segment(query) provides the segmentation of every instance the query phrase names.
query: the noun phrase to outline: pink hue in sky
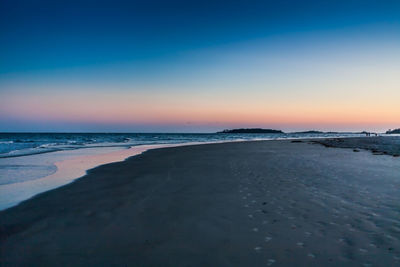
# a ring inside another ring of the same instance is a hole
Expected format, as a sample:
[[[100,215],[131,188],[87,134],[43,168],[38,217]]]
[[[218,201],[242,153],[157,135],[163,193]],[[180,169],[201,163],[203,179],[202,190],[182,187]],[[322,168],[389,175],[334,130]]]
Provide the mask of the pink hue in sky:
[[[205,132],[234,127],[254,127],[277,128],[284,130],[344,130],[359,131],[363,130],[382,131],[400,127],[400,110],[399,106],[400,92],[400,40],[382,38],[366,42],[369,37],[342,36],[342,39],[328,38],[297,40],[288,37],[283,40],[261,40],[189,53],[168,64],[147,66],[146,75],[131,67],[129,63],[61,70],[50,70],[39,75],[35,72],[0,77],[0,131],[29,130],[32,125],[43,131],[53,131],[56,124],[59,131],[91,130],[90,125],[101,125],[101,131],[146,131],[169,132],[176,131]],[[296,47],[288,45],[296,41]],[[86,129],[81,125],[89,125]]]

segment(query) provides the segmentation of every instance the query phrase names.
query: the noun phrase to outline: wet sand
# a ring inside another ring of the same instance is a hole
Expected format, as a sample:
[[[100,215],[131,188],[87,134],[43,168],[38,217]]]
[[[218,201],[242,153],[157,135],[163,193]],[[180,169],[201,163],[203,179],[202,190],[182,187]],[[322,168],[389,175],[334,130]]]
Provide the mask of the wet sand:
[[[0,212],[0,266],[85,266],[90,265],[111,266],[311,266],[399,266],[400,259],[400,158],[386,155],[378,156],[364,149],[355,154],[352,149],[330,148],[307,142],[275,141],[259,141],[191,146],[151,150],[125,161],[101,166],[90,171],[88,175],[66,186],[44,193],[13,208]]]

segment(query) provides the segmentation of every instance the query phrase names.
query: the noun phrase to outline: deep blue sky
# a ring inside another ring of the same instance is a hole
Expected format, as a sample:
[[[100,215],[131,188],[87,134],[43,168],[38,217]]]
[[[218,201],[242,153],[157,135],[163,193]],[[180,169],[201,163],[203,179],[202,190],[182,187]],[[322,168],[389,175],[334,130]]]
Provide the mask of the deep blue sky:
[[[282,54],[288,61],[297,62],[302,55],[307,55],[314,62],[321,62],[327,55],[314,56],[327,48],[331,50],[328,54],[346,58],[346,53],[363,50],[357,58],[365,59],[377,52],[398,53],[400,21],[400,1],[371,1],[367,0],[351,1],[134,1],[10,1],[0,0],[0,96],[4,99],[19,90],[27,95],[43,94],[45,99],[53,99],[44,88],[63,94],[79,89],[89,92],[121,90],[130,95],[143,93],[146,89],[148,94],[175,94],[177,98],[180,92],[196,91],[203,80],[214,81],[220,76],[233,77],[232,73],[242,72],[242,70],[232,70],[230,64],[224,65],[220,62],[232,60],[235,64],[243,62],[244,66],[257,66],[255,72],[268,69],[257,61],[258,55],[264,56]],[[16,127],[15,121],[27,122],[31,125],[41,121],[36,128],[52,131],[52,125],[44,123],[46,116],[35,118],[25,118],[15,111],[6,108],[0,111],[0,119],[4,126],[0,130],[25,129],[21,125]],[[220,80],[203,86],[223,88],[219,93],[229,94],[229,83]],[[267,112],[261,126],[268,125],[271,112]],[[199,124],[199,130],[207,130],[207,123],[203,120]],[[244,85],[253,81],[247,76],[239,82]],[[201,78],[192,76],[211,69],[213,73],[205,73]],[[171,92],[161,88],[167,86],[181,89]],[[143,125],[143,120],[139,123],[134,120],[124,125]],[[80,130],[81,121],[75,126],[67,126],[72,130]],[[274,76],[284,77],[286,73],[283,66],[281,71]],[[116,126],[105,121],[104,128]],[[264,89],[274,95],[274,88]],[[283,62],[273,57],[275,64]],[[231,123],[221,121],[221,127]],[[397,67],[393,61],[388,68]],[[386,54],[377,58],[386,60]],[[150,86],[156,93],[148,92]],[[98,88],[99,83],[106,86]],[[84,122],[91,123],[87,117]],[[240,59],[243,54],[246,59]],[[182,101],[188,100],[182,96]]]
[[[315,30],[325,30],[373,24],[397,24],[400,16],[400,1],[371,1],[365,0],[351,1],[229,1],[70,1],[7,1],[1,0],[1,37],[0,41],[1,57],[1,73],[92,65],[105,63],[122,62],[137,60],[148,60],[172,57],[181,52],[195,49],[285,33]]]

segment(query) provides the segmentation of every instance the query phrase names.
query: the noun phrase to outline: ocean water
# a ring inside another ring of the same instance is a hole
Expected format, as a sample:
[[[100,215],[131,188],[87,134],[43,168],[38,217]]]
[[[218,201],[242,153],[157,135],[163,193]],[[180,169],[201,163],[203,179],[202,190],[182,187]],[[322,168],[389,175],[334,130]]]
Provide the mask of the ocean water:
[[[347,133],[342,133],[338,134],[334,133],[310,134],[296,133],[290,134],[184,134],[130,133],[0,133],[0,158],[18,157],[22,156],[60,151],[87,148],[110,147],[128,147],[140,145],[161,144],[170,144],[194,142],[211,142],[220,141],[278,139],[293,138],[307,138],[347,136],[358,136],[361,134]]]
[[[37,194],[69,183],[85,174],[86,170],[107,163],[123,160],[128,157],[141,153],[147,149],[188,144],[196,144],[216,142],[301,138],[344,137],[360,136],[360,134],[346,133],[336,134],[332,133],[316,134],[193,134],[121,133],[0,133],[0,210],[13,206]]]

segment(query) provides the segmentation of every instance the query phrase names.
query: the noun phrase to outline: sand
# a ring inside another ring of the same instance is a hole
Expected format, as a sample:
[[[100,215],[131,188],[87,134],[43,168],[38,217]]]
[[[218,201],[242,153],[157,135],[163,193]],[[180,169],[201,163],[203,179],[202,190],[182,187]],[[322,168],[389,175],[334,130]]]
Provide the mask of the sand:
[[[104,165],[89,171],[88,175],[66,186],[44,193],[13,208],[0,212],[0,266],[7,266],[261,266],[400,266],[400,158],[386,155],[377,156],[369,151],[361,150],[356,153],[351,149],[330,148],[307,142],[275,141],[258,141],[191,146],[151,150],[122,162]]]
[[[387,136],[383,137],[370,137],[366,138],[361,137],[351,138],[333,138],[317,140],[313,142],[319,143],[327,147],[351,148],[355,150],[353,151],[358,153],[359,149],[364,149],[369,150],[376,155],[391,155],[395,157],[400,157],[400,136]]]

